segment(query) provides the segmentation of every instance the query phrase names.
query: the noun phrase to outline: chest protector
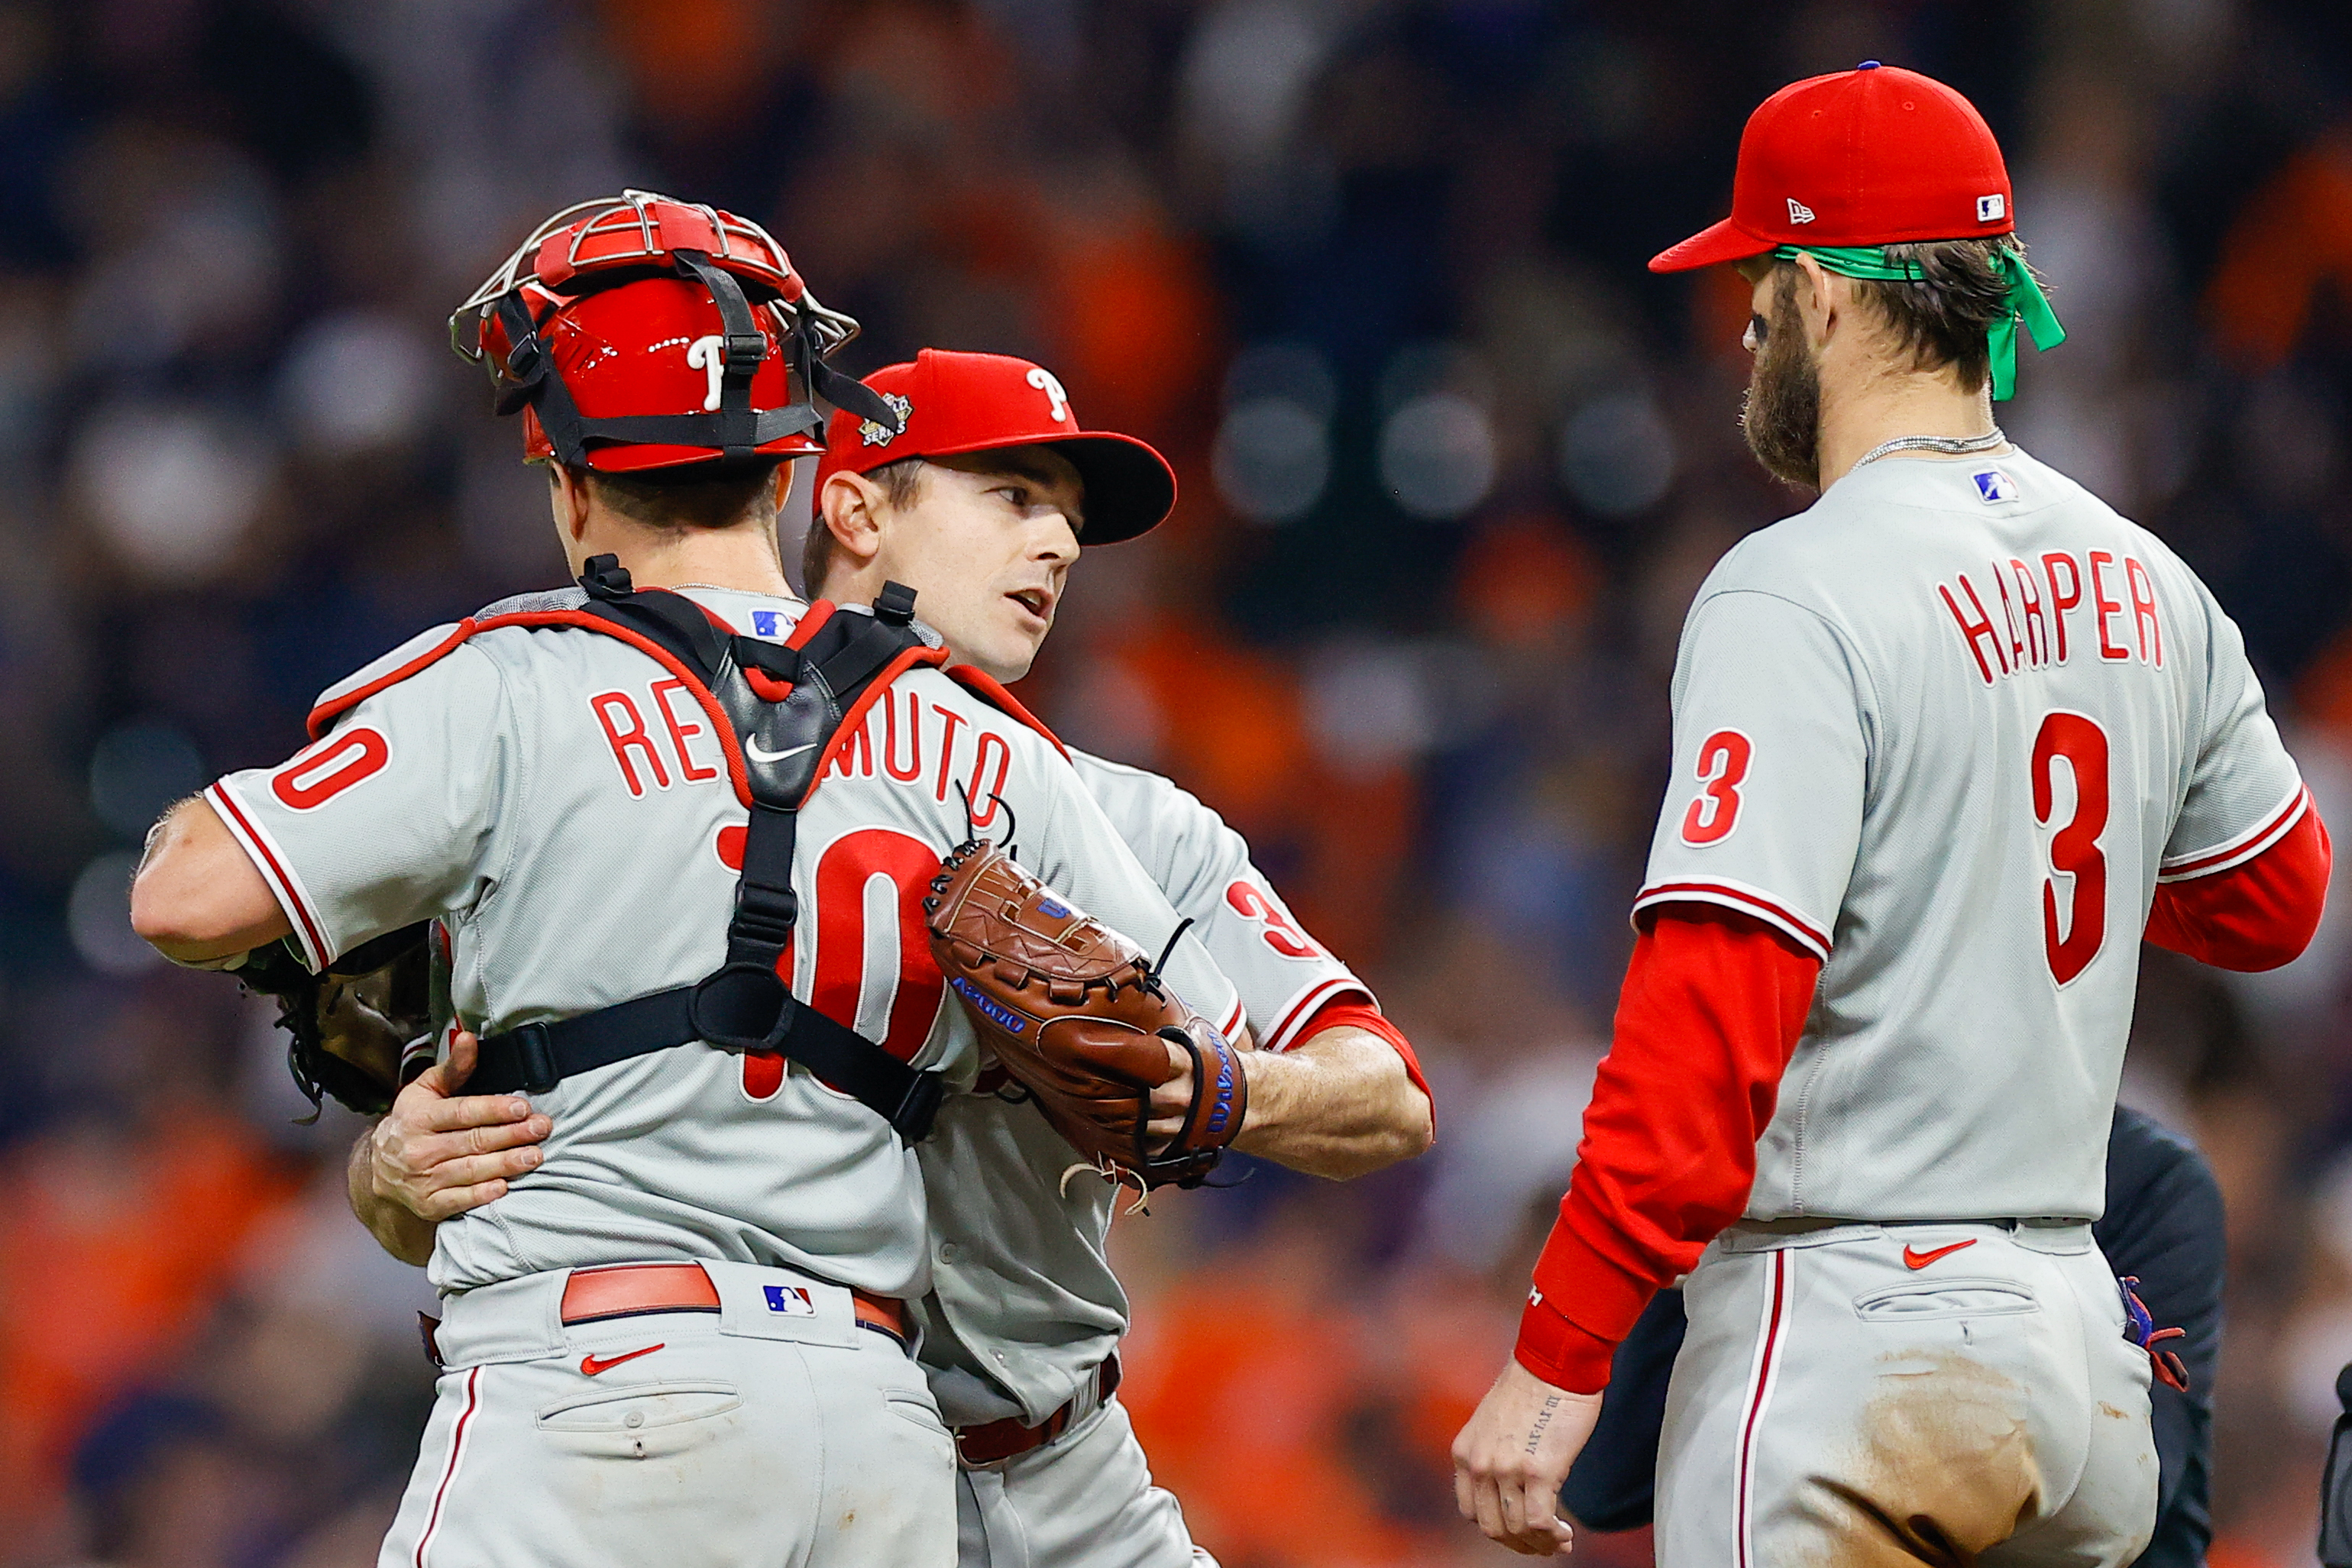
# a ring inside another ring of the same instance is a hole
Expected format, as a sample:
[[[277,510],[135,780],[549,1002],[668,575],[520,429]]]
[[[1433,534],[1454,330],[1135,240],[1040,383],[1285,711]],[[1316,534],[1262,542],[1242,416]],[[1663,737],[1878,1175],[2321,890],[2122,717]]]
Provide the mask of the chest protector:
[[[917,1070],[849,1028],[796,999],[779,967],[799,913],[792,882],[797,818],[836,732],[865,694],[913,664],[943,663],[946,651],[912,622],[914,591],[887,584],[871,614],[812,610],[784,645],[730,633],[681,594],[633,589],[627,572],[609,555],[592,558],[580,581],[588,600],[559,614],[513,619],[604,631],[630,642],[694,679],[731,727],[730,768],[751,812],[724,964],[698,981],[552,1022],[530,1023],[479,1040],[479,1062],[466,1092],[545,1092],[566,1077],[656,1051],[702,1041],[730,1051],[781,1053],[873,1110],[910,1144],[927,1135],[942,1095],[942,1074]]]

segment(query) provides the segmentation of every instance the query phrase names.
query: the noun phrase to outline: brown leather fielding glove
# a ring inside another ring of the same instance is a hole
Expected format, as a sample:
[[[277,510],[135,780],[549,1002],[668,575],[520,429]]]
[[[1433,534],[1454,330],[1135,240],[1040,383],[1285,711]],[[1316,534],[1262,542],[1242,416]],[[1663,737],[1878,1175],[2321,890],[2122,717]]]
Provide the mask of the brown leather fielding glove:
[[[1247,1079],[1235,1047],[1162,984],[1150,958],[1126,937],[1061,899],[994,844],[985,840],[965,843],[947,857],[926,901],[932,953],[943,975],[1005,1070],[1031,1093],[1049,1123],[1105,1174],[1126,1173],[1149,1186],[1198,1185],[1243,1126],[1247,1108]],[[1181,1129],[1163,1148],[1153,1149],[1149,1129],[1151,1089],[1174,1078],[1166,1044],[1191,1052],[1192,1095]]]

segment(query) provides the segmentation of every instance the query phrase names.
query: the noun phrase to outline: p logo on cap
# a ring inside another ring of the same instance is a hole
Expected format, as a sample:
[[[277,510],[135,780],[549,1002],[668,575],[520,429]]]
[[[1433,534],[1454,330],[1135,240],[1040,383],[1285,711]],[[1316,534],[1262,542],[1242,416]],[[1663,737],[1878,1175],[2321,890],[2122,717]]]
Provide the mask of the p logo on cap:
[[[1057,423],[1066,423],[1069,418],[1067,395],[1062,384],[1052,373],[1042,367],[1033,366],[1024,377],[1027,384],[1045,392],[1049,401],[1052,419]]]
[[[912,361],[885,366],[865,378],[865,385],[898,413],[903,428],[895,434],[844,410],[835,413],[814,481],[819,494],[837,473],[864,473],[908,457],[936,459],[1028,446],[1046,447],[1072,464],[1083,484],[1081,539],[1087,548],[1135,537],[1164,520],[1174,506],[1177,486],[1173,469],[1147,442],[1119,433],[1083,428],[1065,386],[1052,371],[1030,361],[1003,355],[924,348]]]

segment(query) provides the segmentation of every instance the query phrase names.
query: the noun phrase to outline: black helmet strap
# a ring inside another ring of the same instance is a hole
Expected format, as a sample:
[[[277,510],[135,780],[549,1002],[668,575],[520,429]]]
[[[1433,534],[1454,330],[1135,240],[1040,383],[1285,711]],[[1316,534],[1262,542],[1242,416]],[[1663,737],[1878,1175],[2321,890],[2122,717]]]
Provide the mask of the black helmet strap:
[[[667,444],[719,448],[722,462],[750,463],[768,443],[821,430],[824,419],[806,398],[764,413],[751,408],[751,383],[767,353],[767,345],[739,282],[698,250],[673,251],[681,274],[708,287],[721,317],[723,359],[719,408],[693,413],[590,419],[579,412],[519,287],[501,297],[494,308],[510,345],[504,370],[507,384],[498,396],[497,412],[504,415],[532,406],[557,459],[567,466],[585,466],[591,444]],[[793,352],[805,388],[845,382],[879,408],[895,433],[898,421],[868,390],[808,354],[804,331],[792,334]]]

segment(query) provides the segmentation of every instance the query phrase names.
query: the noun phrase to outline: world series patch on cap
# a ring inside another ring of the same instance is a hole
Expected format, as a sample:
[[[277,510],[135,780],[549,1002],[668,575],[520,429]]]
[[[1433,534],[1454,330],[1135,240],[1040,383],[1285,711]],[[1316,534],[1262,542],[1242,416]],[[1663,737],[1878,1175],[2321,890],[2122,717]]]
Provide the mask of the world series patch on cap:
[[[833,415],[816,476],[818,489],[836,472],[864,473],[908,457],[938,458],[1025,445],[1049,445],[1070,460],[1085,484],[1083,544],[1093,545],[1131,538],[1160,524],[1171,511],[1178,493],[1174,470],[1151,445],[1130,435],[1081,428],[1062,382],[1044,367],[1013,356],[923,349],[913,361],[886,366],[863,380],[900,418],[899,433],[845,411]]]
[[[1654,272],[1684,271],[1760,256],[1784,245],[1820,246],[1876,246],[1989,236],[2014,231],[2013,193],[1999,144],[1977,109],[1958,91],[1919,73],[1867,60],[1854,70],[1802,79],[1773,94],[1750,115],[1738,149],[1731,215],[1653,257]]]

